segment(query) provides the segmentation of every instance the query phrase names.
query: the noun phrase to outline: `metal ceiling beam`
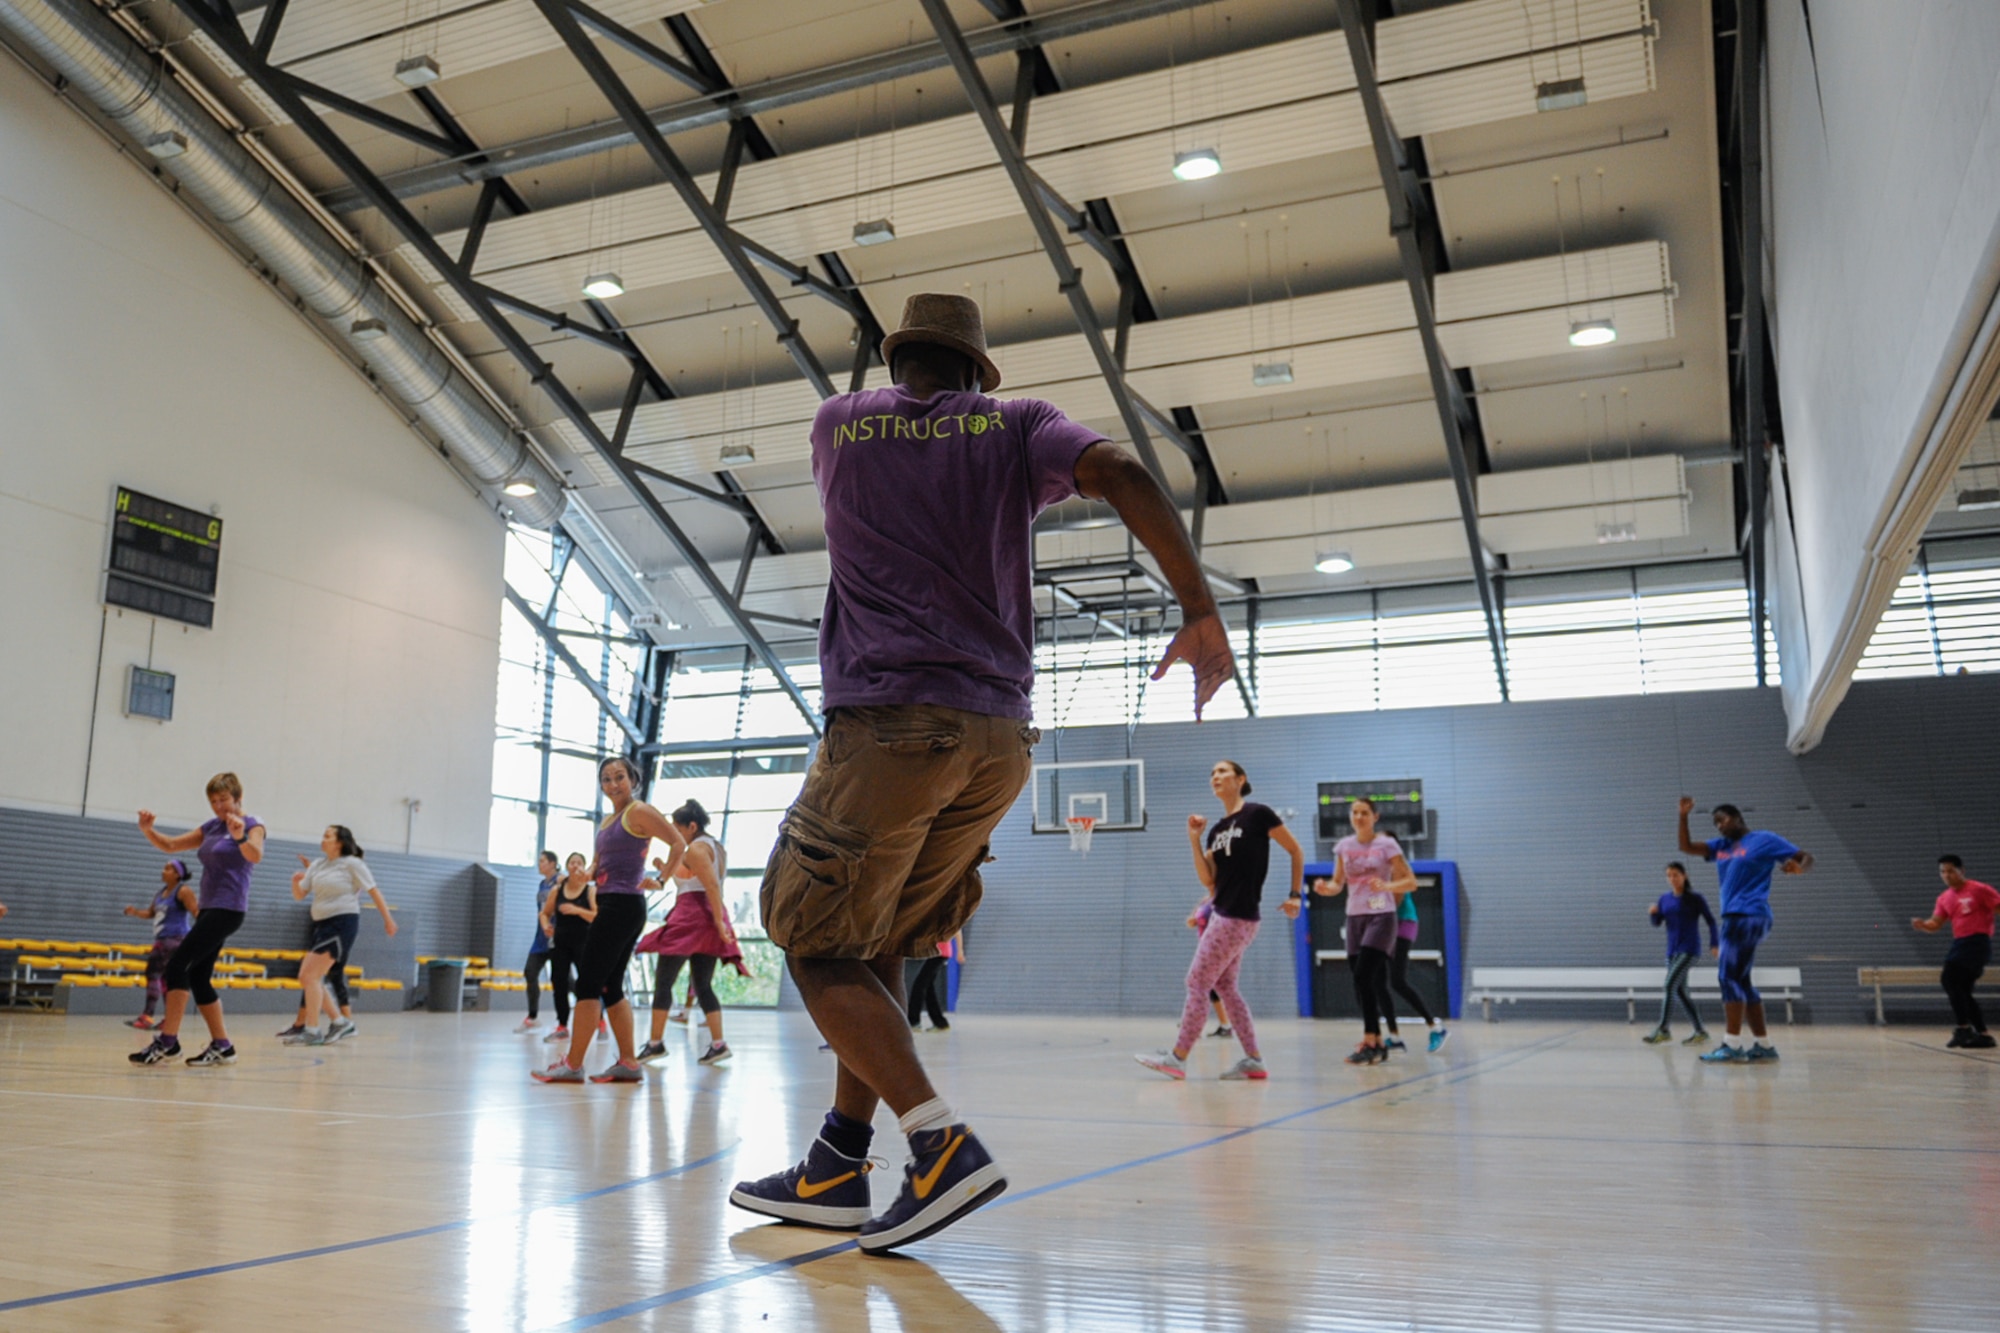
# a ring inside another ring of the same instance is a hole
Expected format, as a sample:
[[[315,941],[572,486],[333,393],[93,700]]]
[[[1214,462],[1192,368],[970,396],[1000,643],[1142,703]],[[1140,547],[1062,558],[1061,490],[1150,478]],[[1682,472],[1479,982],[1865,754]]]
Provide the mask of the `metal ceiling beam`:
[[[1055,193],[1035,176],[999,111],[991,91],[977,65],[977,58],[943,0],[921,0],[922,6],[1030,220],[1058,278],[1058,288],[1068,300],[1077,323],[1109,389],[1136,451],[1155,478],[1165,485],[1165,473],[1147,430],[1146,422],[1125,379],[1084,287],[1082,274],[1070,260],[1066,244],[1057,231],[1045,198]],[[1081,217],[1080,211],[1071,209],[1071,215]]]
[[[624,707],[612,698],[605,686],[588,671],[545,619],[510,584],[503,587],[506,600],[538,633],[549,650],[591,694],[603,712],[617,724],[634,747],[646,745],[649,739],[644,729],[625,712]]]
[[[1477,411],[1441,347],[1435,314],[1434,281],[1446,251],[1436,211],[1414,165],[1414,148],[1397,135],[1384,104],[1375,71],[1373,6],[1358,0],[1337,0],[1338,11],[1390,212],[1391,224],[1426,360],[1467,542],[1473,577],[1482,607],[1502,701],[1509,698],[1506,642],[1500,602],[1479,529],[1473,461],[1485,451]]]
[[[942,68],[949,62],[939,43],[923,43],[649,110],[643,115],[660,133],[669,135],[776,110]],[[632,145],[637,139],[622,122],[613,121],[554,132],[389,174],[382,179],[396,197],[407,199]],[[1092,0],[1069,8],[985,28],[966,35],[975,55],[984,58],[1158,16],[1212,5],[1218,0]],[[360,192],[348,185],[322,193],[319,200],[337,214],[373,207]]]
[[[767,666],[816,734],[822,728],[820,717],[750,617],[736,604],[704,555],[600,429],[589,411],[490,299],[482,285],[457,263],[406,206],[396,199],[351,148],[296,91],[286,77],[259,55],[240,27],[200,0],[171,0],[176,10],[219,46],[225,55],[291,119],[296,127],[354,187],[362,191],[402,237],[431,265],[601,457],[615,466],[628,491],[647,511],[755,655]]]
[[[834,394],[832,381],[790,316],[756,268],[752,258],[641,105],[603,55],[580,22],[572,0],[535,0],[537,7],[660,172],[674,187],[682,201],[775,330],[780,343],[823,399]]]
[[[1767,447],[1762,156],[1762,0],[1738,0],[1735,79],[1738,140],[1739,269],[1742,297],[1736,368],[1741,376],[1742,456],[1750,532],[1745,571],[1750,607],[1756,684],[1767,684],[1765,621],[1767,612],[1766,523]]]

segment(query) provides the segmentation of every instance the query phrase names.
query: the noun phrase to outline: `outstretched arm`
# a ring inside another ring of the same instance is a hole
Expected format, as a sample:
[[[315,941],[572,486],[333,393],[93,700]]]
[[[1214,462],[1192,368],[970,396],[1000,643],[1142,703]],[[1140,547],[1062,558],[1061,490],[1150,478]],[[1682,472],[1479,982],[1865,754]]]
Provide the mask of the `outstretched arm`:
[[[1690,797],[1684,796],[1679,800],[1677,829],[1679,850],[1684,854],[1707,858],[1707,849],[1705,845],[1695,843],[1691,838],[1687,818],[1694,808],[1694,800]]]
[[[1175,661],[1187,661],[1195,675],[1195,711],[1198,722],[1204,707],[1236,670],[1226,630],[1193,547],[1173,501],[1138,460],[1117,447],[1101,441],[1088,448],[1075,464],[1074,479],[1080,494],[1109,503],[1132,534],[1156,560],[1179,601],[1183,623],[1151,677],[1159,681]]]
[[[198,828],[179,835],[169,836],[160,833],[155,826],[156,816],[152,811],[143,809],[138,812],[138,823],[142,833],[153,846],[161,851],[176,852],[194,850],[200,847],[204,836]]]
[[[1913,928],[1930,933],[1934,933],[1941,928],[1944,923],[1944,918],[1934,912],[1929,918],[1911,918],[1911,924]]]

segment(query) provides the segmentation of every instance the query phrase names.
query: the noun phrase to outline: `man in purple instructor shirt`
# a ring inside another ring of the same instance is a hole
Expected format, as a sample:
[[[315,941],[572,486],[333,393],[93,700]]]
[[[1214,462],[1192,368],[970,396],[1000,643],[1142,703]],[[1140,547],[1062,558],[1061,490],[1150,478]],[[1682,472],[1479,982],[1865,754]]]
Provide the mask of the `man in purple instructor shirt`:
[[[903,1008],[903,959],[929,955],[961,929],[978,905],[990,834],[1024,787],[1031,768],[1034,619],[1031,580],[1032,521],[1040,510],[1075,493],[1108,502],[1157,562],[1181,605],[1183,624],[1154,675],[1183,660],[1195,670],[1197,711],[1235,671],[1226,633],[1172,500],[1132,457],[1041,401],[992,399],[1001,376],[987,354],[979,306],[965,296],[917,295],[907,302],[901,327],[882,342],[894,386],[827,400],[812,426],[813,470],[824,507],[831,578],[819,636],[827,730],[801,793],[784,820],[762,883],[762,915],[771,939],[783,949],[803,1002],[840,1062],[833,1108],[802,1163],[735,1188],[731,1202],[769,1217],[856,1232],[863,1252],[888,1251],[942,1228],[1005,1190],[1002,1170],[935,1092],[916,1056]],[[875,1215],[866,1164],[878,1102],[887,1101],[910,1140],[911,1160],[899,1197]]]

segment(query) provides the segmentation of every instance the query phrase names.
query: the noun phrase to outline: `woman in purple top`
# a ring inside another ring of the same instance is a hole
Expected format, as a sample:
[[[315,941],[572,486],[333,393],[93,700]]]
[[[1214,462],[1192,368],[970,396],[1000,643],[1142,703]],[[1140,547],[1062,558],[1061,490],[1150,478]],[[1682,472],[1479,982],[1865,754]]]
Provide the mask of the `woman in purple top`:
[[[213,970],[228,938],[242,925],[247,909],[252,870],[263,859],[266,831],[260,822],[242,812],[242,785],[234,773],[224,772],[212,777],[205,788],[214,817],[196,829],[170,838],[156,830],[154,812],[141,809],[137,819],[143,835],[159,850],[170,853],[196,851],[202,866],[197,920],[167,964],[165,1017],[150,1046],[128,1057],[137,1065],[159,1064],[180,1054],[178,1034],[190,993],[211,1035],[209,1047],[186,1061],[194,1069],[235,1063],[236,1052],[226,1033],[220,999],[212,983]]]
[[[193,888],[185,883],[190,874],[184,861],[175,857],[166,862],[161,872],[161,887],[146,907],[124,907],[123,914],[153,921],[153,945],[148,955],[145,972],[146,987],[143,1013],[126,1024],[141,1030],[151,1030],[157,1026],[152,1016],[165,994],[164,976],[166,965],[187,934],[198,911],[198,900]]]
[[[686,855],[687,841],[662,813],[635,797],[639,771],[629,759],[615,755],[600,763],[600,787],[613,810],[598,830],[590,875],[596,884],[596,916],[591,920],[579,963],[569,1053],[531,1076],[542,1082],[583,1082],[582,1065],[602,1015],[608,1014],[620,1057],[591,1082],[641,1082],[644,1073],[636,1058],[632,1012],[624,987],[631,956],[646,924],[646,899],[642,888],[652,840],[664,841],[671,848],[662,877],[670,875]]]

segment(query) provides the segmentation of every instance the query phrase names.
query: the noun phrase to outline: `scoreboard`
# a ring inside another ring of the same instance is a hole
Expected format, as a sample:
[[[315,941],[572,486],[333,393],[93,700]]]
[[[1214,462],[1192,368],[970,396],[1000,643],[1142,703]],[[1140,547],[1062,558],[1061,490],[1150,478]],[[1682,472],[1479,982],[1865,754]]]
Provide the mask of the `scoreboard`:
[[[104,598],[105,603],[206,628],[213,623],[213,601],[217,588],[222,521],[210,515],[119,486],[116,490]]]
[[[1378,827],[1405,844],[1422,841],[1428,836],[1422,779],[1396,780],[1318,784],[1317,811],[1317,831],[1320,839],[1329,842],[1337,841],[1349,833],[1348,808],[1356,799],[1367,798],[1378,813]]]

